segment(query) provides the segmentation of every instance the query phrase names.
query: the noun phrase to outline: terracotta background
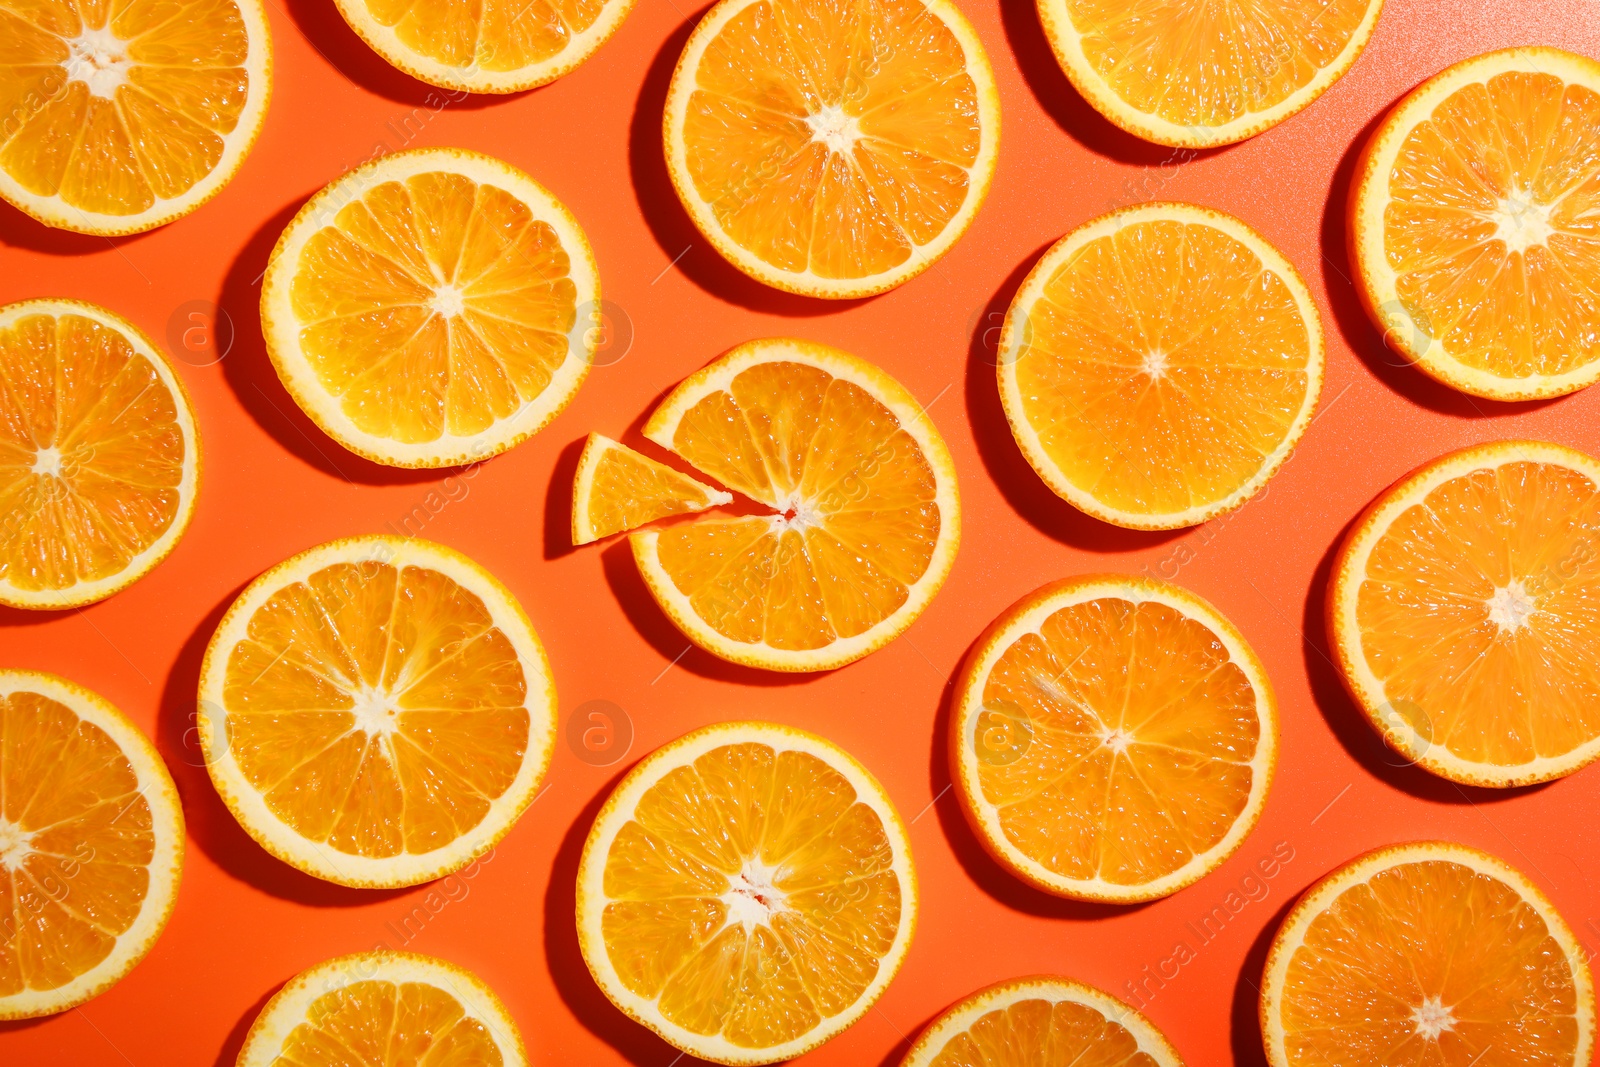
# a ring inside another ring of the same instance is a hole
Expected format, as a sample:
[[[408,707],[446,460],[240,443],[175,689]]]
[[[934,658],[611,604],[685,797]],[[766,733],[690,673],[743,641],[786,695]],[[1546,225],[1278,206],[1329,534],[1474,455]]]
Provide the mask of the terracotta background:
[[[694,231],[669,188],[660,149],[660,109],[672,67],[698,12],[685,0],[642,0],[612,41],[574,74],[538,92],[457,102],[388,68],[343,25],[330,0],[267,0],[276,60],[274,96],[259,144],[234,182],[199,212],[151,234],[115,242],[54,232],[0,207],[0,303],[42,295],[87,298],[127,316],[176,352],[199,415],[207,467],[194,526],[168,561],[132,589],[87,610],[40,615],[0,610],[0,665],[55,671],[103,693],[157,739],[182,792],[190,842],[176,914],[150,956],[110,993],[57,1017],[0,1027],[0,1063],[198,1067],[231,1064],[258,1008],[291,975],[329,956],[401,942],[402,921],[411,947],[479,972],[507,1002],[538,1064],[670,1066],[677,1051],[625,1019],[597,991],[581,962],[572,925],[573,873],[591,817],[617,777],[637,756],[699,724],[747,716],[805,725],[842,744],[877,774],[909,821],[925,902],[906,968],[872,1012],[805,1063],[892,1067],[930,1018],[977,986],[1036,971],[1069,974],[1127,998],[1129,982],[1145,982],[1146,1010],[1191,1064],[1261,1063],[1255,992],[1271,932],[1296,893],[1334,866],[1374,845],[1436,835],[1483,847],[1524,870],[1554,898],[1589,952],[1600,947],[1600,768],[1545,787],[1504,793],[1466,790],[1394,763],[1339,689],[1320,619],[1331,550],[1350,518],[1392,480],[1444,450],[1502,436],[1537,436],[1600,452],[1600,389],[1540,405],[1472,402],[1397,364],[1359,311],[1343,247],[1343,206],[1357,150],[1383,111],[1415,83],[1453,61],[1508,44],[1545,43],[1600,56],[1600,23],[1593,0],[1391,0],[1356,67],[1307,111],[1252,141],[1185,161],[1114,130],[1074,94],[1052,59],[1028,0],[965,0],[998,76],[1005,122],[994,190],[972,229],[934,269],[876,300],[843,305],[785,296],[739,276]],[[212,790],[188,730],[203,648],[226,605],[260,571],[315,543],[397,524],[421,504],[424,535],[466,552],[510,585],[534,621],[552,659],[564,720],[590,699],[625,708],[637,735],[625,760],[597,768],[560,742],[546,790],[474,878],[392,893],[342,890],[272,860],[237,827]],[[825,340],[883,365],[927,405],[956,457],[965,511],[965,540],[948,583],[919,622],[882,652],[834,673],[793,679],[732,668],[688,645],[647,597],[623,546],[568,548],[569,485],[582,436],[594,429],[631,440],[656,396],[732,344],[774,333]],[[626,312],[635,337],[624,359],[596,369],[566,412],[539,435],[460,481],[377,468],[340,449],[300,415],[274,376],[258,334],[258,281],[278,232],[309,194],[376,151],[449,144],[491,152],[527,170],[571,207],[594,243],[606,297]],[[1199,591],[1237,623],[1265,661],[1282,702],[1280,771],[1261,824],[1230,863],[1195,886],[1144,908],[1097,908],[1062,902],[1026,889],[985,860],[948,792],[943,736],[949,682],[970,642],[993,616],[1042,582],[1079,572],[1149,570]],[[1177,535],[1144,535],[1097,524],[1053,497],[1022,462],[1001,417],[990,360],[998,318],[1040,251],[1071,228],[1108,208],[1154,198],[1182,198],[1236,213],[1276,243],[1305,275],[1322,309],[1330,345],[1321,412],[1268,492],[1232,516]],[[221,307],[216,341],[234,337],[221,362],[204,335],[165,341],[195,300]],[[1231,902],[1238,910],[1203,947],[1187,925]],[[1151,979],[1181,939],[1197,951],[1160,989]],[[1293,856],[1269,880],[1240,884],[1273,854]]]

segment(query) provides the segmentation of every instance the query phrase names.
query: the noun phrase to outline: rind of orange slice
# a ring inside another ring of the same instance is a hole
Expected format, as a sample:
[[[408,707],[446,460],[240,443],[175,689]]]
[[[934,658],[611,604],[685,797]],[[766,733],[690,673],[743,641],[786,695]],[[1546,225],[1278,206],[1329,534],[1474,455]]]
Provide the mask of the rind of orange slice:
[[[247,832],[271,854],[316,877],[352,887],[391,887],[416,884],[451,873],[493,848],[533,800],[553,754],[557,702],[548,662],[534,629],[511,593],[482,567],[455,551],[420,539],[375,535],[331,542],[287,559],[251,583],[225,614],[207,648],[199,688],[199,732],[210,776],[223,800]]]
[[[1388,344],[1440,382],[1475,396],[1508,401],[1563,395],[1600,379],[1600,263],[1595,250],[1600,243],[1600,62],[1550,47],[1525,47],[1487,53],[1449,67],[1409,93],[1385,118],[1358,158],[1348,211],[1350,255],[1363,305]]]
[[[921,404],[901,385],[872,364],[830,346],[787,339],[764,339],[740,345],[679,384],[663,401],[645,424],[644,435],[720,483],[774,510],[770,516],[706,516],[662,530],[643,530],[629,537],[642,576],[660,606],[695,644],[731,662],[770,670],[813,671],[836,668],[876,651],[904,631],[930,602],[951,568],[960,536],[960,508],[954,466],[944,442]]]
[[[397,152],[350,171],[315,195],[286,227],[270,256],[262,292],[262,324],[270,357],[289,393],[318,426],[345,447],[376,462],[403,467],[445,467],[477,462],[505,451],[544,427],[567,405],[587,374],[601,333],[593,328],[600,304],[598,271],[587,238],[569,210],[525,173],[493,157],[458,149],[432,148]]]
[[[1059,896],[1128,904],[1168,896],[1214,870],[1238,849],[1260,818],[1275,769],[1278,740],[1276,700],[1264,667],[1238,630],[1209,603],[1181,587],[1138,577],[1102,574],[1047,584],[1008,609],[980,637],[958,679],[950,732],[951,771],[964,811],[985,847],[1004,867],[1033,886]]]
[[[572,516],[572,544],[578,546],[673,515],[693,513],[734,500],[731,494],[702,483],[601,434],[591,432],[581,453],[574,481]]]
[[[1273,127],[1312,103],[1349,69],[1364,48],[1379,18],[1383,0],[1332,0],[1310,4],[1302,0],[1260,0],[1247,6],[1223,6],[1191,0],[1036,0],[1041,21],[1060,64],[1076,89],[1109,121],[1142,139],[1175,147],[1198,149],[1239,142]]]
[[[1324,371],[1324,339],[1318,307],[1294,266],[1262,236],[1233,216],[1191,204],[1154,202],[1114,211],[1085,223],[1051,247],[1026,278],[1007,312],[998,350],[997,377],[1002,403],[1014,437],[1028,462],[1056,494],[1097,519],[1134,529],[1170,529],[1201,523],[1242,505],[1283,465],[1314,416]]]
[[[103,697],[64,679],[40,672],[0,670],[0,891],[0,1021],[59,1013],[88,1001],[121,980],[148,954],[170,917],[176,899],[184,851],[184,822],[179,797],[162,759],[146,736]]]
[[[993,179],[1000,131],[1000,105],[992,69],[975,30],[951,0],[722,0],[703,17],[685,45],[668,91],[663,128],[670,180],[699,231],[736,267],[765,284],[802,295],[837,299],[865,297],[895,287],[925,270],[949,250],[974,219]]]
[[[949,1008],[921,1033],[899,1067],[1073,1067],[1183,1067],[1183,1061],[1162,1033],[1142,1013],[1090,985],[1058,976],[1032,976],[1010,980],[982,989]]]
[[[884,790],[860,763],[826,739],[789,726],[736,721],[704,727],[656,750],[625,776],[600,810],[585,843],[578,873],[576,919],[582,956],[601,989],[621,1010],[688,1054],[722,1064],[766,1064],[794,1058],[824,1043],[864,1016],[904,961],[916,923],[918,892],[905,825]]]
[[[1394,845],[1368,852],[1321,879],[1300,898],[1275,936],[1266,962],[1259,1007],[1264,1044],[1271,1067],[1322,1067],[1331,1059],[1345,1067],[1387,1067],[1403,1063],[1495,1063],[1587,1067],[1594,1051],[1595,997],[1586,953],[1549,899],[1523,874],[1492,855],[1457,843],[1434,841]]]
[[[186,215],[217,194],[238,172],[262,128],[271,89],[271,44],[261,0],[202,0],[177,12],[162,5],[35,4],[24,0],[8,0],[0,5],[0,37],[7,45],[0,62],[0,113],[5,115],[0,153],[0,197],[46,225],[105,237],[143,232]]]
[[[364,1064],[481,1067],[527,1067],[527,1054],[521,1035],[502,1002],[478,976],[457,965],[425,955],[384,950],[337,957],[311,967],[295,977],[270,999],[248,1031],[237,1062],[239,1067],[283,1067],[288,1064]]]
[[[175,548],[193,517],[201,471],[201,444],[189,396],[167,357],[133,324],[106,309],[77,300],[39,299],[0,307],[0,605],[49,611],[84,605],[112,596],[150,572]]]
[[[1600,462],[1577,450],[1544,441],[1498,441],[1452,452],[1421,467],[1381,494],[1356,522],[1336,557],[1327,603],[1327,629],[1345,687],[1390,747],[1430,772],[1464,784],[1505,788],[1550,780],[1575,772],[1600,756],[1600,633],[1593,604],[1600,591]]]

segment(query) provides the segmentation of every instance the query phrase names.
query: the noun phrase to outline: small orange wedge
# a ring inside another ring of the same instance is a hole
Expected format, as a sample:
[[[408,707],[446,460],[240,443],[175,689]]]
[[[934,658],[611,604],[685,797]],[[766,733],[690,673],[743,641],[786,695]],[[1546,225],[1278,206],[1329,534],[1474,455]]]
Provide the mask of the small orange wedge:
[[[605,436],[591,432],[580,457],[574,483],[572,521],[572,544],[581,545],[670,516],[696,512],[734,500],[731,494],[706,485]]]

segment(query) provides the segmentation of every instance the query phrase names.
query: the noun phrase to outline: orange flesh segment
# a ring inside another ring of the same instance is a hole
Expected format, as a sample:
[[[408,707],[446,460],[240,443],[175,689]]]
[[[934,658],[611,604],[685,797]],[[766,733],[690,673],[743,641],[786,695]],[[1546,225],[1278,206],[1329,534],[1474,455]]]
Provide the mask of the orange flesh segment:
[[[1135,514],[1173,514],[1219,502],[1245,485],[1285,441],[1306,399],[1311,340],[1290,288],[1243,243],[1212,226],[1174,221],[1138,222],[1082,245],[1046,282],[1041,297],[1029,308],[1014,372],[1025,418],[1039,436],[1040,444],[1069,482],[1107,506]]]
[[[606,949],[622,983],[635,994],[653,999],[667,1020],[699,1035],[720,1034],[739,1047],[765,1048],[794,1039],[854,1004],[870,984],[899,929],[902,894],[885,825],[842,775],[815,756],[752,742],[719,747],[670,772],[642,795],[632,816],[613,840],[604,868],[602,932]]]
[[[249,45],[244,21],[235,0],[182,0],[175,4],[130,3],[118,7],[82,0],[53,3],[0,0],[0,39],[7,43],[0,64],[0,114],[8,115],[0,167],[34,195],[58,195],[73,208],[115,215],[137,214],[187,191],[214,169],[224,154],[224,137],[233,131],[249,93],[245,66]]]
[[[58,590],[118,574],[168,530],[178,511],[186,450],[174,397],[149,360],[137,352],[120,333],[82,315],[27,315],[0,332],[0,579],[23,590]]]
[[[407,444],[482,432],[540,396],[568,354],[568,334],[576,320],[576,287],[569,277],[570,261],[553,226],[536,219],[527,205],[505,190],[448,172],[430,172],[374,186],[313,235],[301,250],[291,286],[291,303],[300,327],[300,346],[324,390],[339,398],[343,412],[361,431]]]
[[[732,241],[775,268],[833,279],[861,278],[889,271],[936,238],[963,207],[981,142],[977,87],[966,70],[966,57],[956,36],[918,0],[763,0],[735,16],[708,45],[698,66],[683,133],[694,188]]]
[[[1053,1002],[1042,999],[1026,999],[984,1014],[967,1029],[951,1038],[930,1062],[928,1067],[1158,1067],[1158,1060],[1138,1049],[1138,1039],[1122,1025],[1089,1006],[1069,1001]]]
[[[1199,0],[1066,0],[1066,8],[1089,64],[1118,97],[1134,109],[1185,126],[1214,127],[1275,107],[1309,84],[1321,70],[1335,63],[1366,16],[1370,0],[1337,0],[1309,3],[1304,0],[1255,0],[1246,6]]]
[[[1426,742],[1441,745],[1463,760],[1509,766],[1564,755],[1600,734],[1600,488],[1577,470],[1550,463],[1513,462],[1448,479],[1400,514],[1374,544],[1356,599],[1363,654],[1397,714],[1404,716]]]
[[[729,390],[710,393],[685,413],[675,432],[672,449],[699,471],[791,517],[703,518],[661,531],[657,544],[659,562],[699,616],[727,639],[791,650],[815,649],[864,632],[899,609],[928,568],[941,529],[935,475],[921,447],[889,409],[860,387],[807,364],[778,361],[751,366],[734,377]]]
[[[1211,628],[1163,604],[1106,597],[1062,608],[1050,615],[1037,633],[1024,633],[1000,655],[985,682],[976,731],[978,781],[985,801],[995,806],[1005,837],[1024,854],[1060,876],[1139,886],[1168,874],[1219,844],[1247,806],[1254,777],[1252,762],[1261,733],[1253,687]]]
[[[530,725],[524,674],[515,650],[479,598],[438,571],[368,562],[328,566],[275,592],[249,620],[247,635],[230,652],[223,684],[230,745],[241,771],[272,812],[305,838],[366,858],[438,850],[477,825],[516,778],[528,746]]]
[[[1405,309],[1459,363],[1506,378],[1561,374],[1585,366],[1600,354],[1600,93],[1543,73],[1507,72],[1458,89],[1407,135],[1388,177],[1389,202],[1383,215],[1384,250]]]
[[[599,0],[486,0],[480,3],[466,0],[364,0],[368,11],[380,24],[392,28],[400,41],[410,50],[443,64],[460,67],[474,66],[492,72],[512,71],[549,59],[565,49],[573,37],[591,27],[605,5]]]
[[[501,1067],[504,1058],[484,1024],[466,1015],[459,1001],[447,991],[423,982],[359,981],[322,995],[307,1008],[306,1019],[285,1037],[280,1055],[273,1061],[274,1067],[298,1067],[309,1064],[333,1064],[369,1067]]]
[[[1347,889],[1313,920],[1289,963],[1282,998],[1284,1045],[1291,1067],[1324,1067],[1328,1056],[1348,1067],[1391,1067],[1396,1064],[1506,1063],[1554,1067],[1572,1063],[1578,1040],[1574,978],[1565,953],[1538,912],[1508,884],[1458,863],[1434,860],[1399,864]],[[1418,1030],[1446,1022],[1449,1026],[1430,1041]]]
[[[670,516],[700,511],[723,500],[725,496],[689,477],[622,445],[613,442],[607,445],[597,464],[587,499],[586,514],[595,540]]]
[[[107,733],[60,703],[36,693],[18,692],[0,698],[0,996],[61,987],[103,961],[136,920],[149,889],[148,867],[154,857],[153,817],[131,762]]]

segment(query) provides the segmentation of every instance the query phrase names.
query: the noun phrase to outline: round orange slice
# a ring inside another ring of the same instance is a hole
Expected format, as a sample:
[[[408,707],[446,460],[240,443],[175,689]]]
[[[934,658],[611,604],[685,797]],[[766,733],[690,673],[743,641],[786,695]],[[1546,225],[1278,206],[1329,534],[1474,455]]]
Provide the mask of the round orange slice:
[[[849,299],[884,292],[920,273],[942,256],[970,225],[987,193],[996,163],[1001,111],[992,69],[973,27],[950,0],[886,0],[863,6],[834,0],[722,0],[703,17],[683,49],[670,86],[665,108],[665,150],[671,181],[695,225],[731,264],[767,285],[808,296]]]
[[[1255,494],[1287,459],[1312,418],[1323,379],[1324,339],[1317,307],[1295,268],[1260,235],[1232,216],[1183,203],[1150,203],[1116,211],[1086,223],[1051,247],[1022,284],[1007,314],[1001,335],[997,373],[1001,398],[1013,434],[1031,466],[1053,491],[1084,512],[1116,525],[1140,529],[1171,529],[1200,523],[1239,506]]]
[[[31,216],[53,227],[106,236],[142,232],[186,215],[220,191],[239,169],[262,127],[270,91],[270,43],[261,0],[197,0],[179,5],[141,4],[108,5],[0,0],[0,116],[0,196]]]
[[[1048,584],[1011,607],[984,632],[958,678],[950,741],[952,777],[968,818],[991,855],[1025,882],[1056,895],[1114,903],[1144,901],[1171,894],[1211,872],[1237,850],[1260,817],[1275,768],[1278,736],[1276,702],[1264,668],[1236,628],[1206,601],[1180,587],[1135,577],[1104,574]]]
[[[582,3],[569,0],[489,0],[488,4],[459,0],[336,0],[338,9],[352,29],[394,67],[418,79],[446,89],[478,93],[512,93],[547,84],[579,67],[616,31],[636,0],[591,0]]]
[[[262,296],[262,321],[269,354],[288,391],[314,422],[345,447],[376,462],[405,467],[441,467],[476,462],[505,451],[546,425],[570,400],[587,374],[599,336],[590,326],[600,296],[597,270],[587,238],[566,208],[524,173],[498,160],[474,152],[439,148],[397,152],[345,174],[312,198],[285,229],[269,259]]]
[[[706,485],[603,435],[591,433],[581,454],[574,482],[572,522],[572,544],[581,545],[670,516],[697,512],[733,501],[731,494]]]
[[[689,1055],[724,1064],[769,1064],[797,1057],[843,1031],[867,1012],[899,970],[914,931],[918,898],[906,827],[882,787],[854,758],[821,737],[788,726],[736,721],[701,728],[653,752],[622,779],[598,814],[584,846],[577,881],[577,925],[583,957],[600,988],[620,1009]]]
[[[1309,889],[1286,918],[1270,948],[1260,1000],[1261,1029],[1271,1067],[1399,1067],[1416,1064],[1543,1065],[1547,1067],[1587,1067],[1593,1055],[1595,1020],[1593,985],[1584,951],[1548,898],[1521,873],[1487,853],[1449,842],[1421,842],[1376,849],[1333,872]]]
[[[0,604],[33,609],[71,608],[107,598],[150,572],[171,552],[188,527],[195,506],[201,465],[199,437],[189,398],[168,360],[142,332],[120,316],[85,302],[52,299],[27,301],[0,308]]]
[[[1349,69],[1364,48],[1378,20],[1383,0],[1255,0],[1247,5],[1217,4],[1202,0],[1037,0],[1041,21],[1057,57],[1075,88],[1108,120],[1140,138],[1162,144],[1197,149],[1241,141],[1273,127],[1312,103]]]
[[[909,626],[927,605],[949,572],[959,540],[960,512],[953,461],[930,418],[912,394],[873,365],[840,350],[809,342],[775,339],[742,344],[684,381],[666,397],[644,426],[645,435],[729,488],[773,510],[766,516],[711,516],[630,536],[633,555],[656,601],[694,643],[731,662],[772,670],[811,671],[840,667],[882,647]]]
[[[548,663],[533,627],[509,591],[479,566],[455,551],[418,539],[372,535],[332,542],[297,555],[266,572],[244,591],[225,615],[208,645],[199,686],[200,734],[212,781],[239,823],[268,851],[308,874],[347,886],[392,887],[422,883],[457,870],[495,846],[532,801],[552,757],[557,706]]]
[[[1600,224],[1600,63],[1559,49],[1531,46],[1488,53],[1450,67],[1412,91],[1385,118],[1358,159],[1350,201],[1350,253],[1363,303],[1390,345],[1435,379],[1470,394],[1504,401],[1553,396],[1583,388],[1600,378],[1600,259],[1596,253]]]
[[[148,953],[169,919],[176,899],[184,848],[184,821],[176,789],[154,746],[123,714],[98,695],[51,674],[0,670],[0,969],[0,1021],[61,1013],[98,995],[126,976]]]
[[[977,992],[946,1011],[924,1030],[901,1063],[901,1067],[1181,1067],[1184,1063],[1162,1033],[1137,1010],[1088,985],[1063,977],[1033,976],[1000,983]]]
[[[1571,773],[1600,756],[1600,631],[1593,606],[1600,593],[1600,462],[1571,448],[1537,441],[1499,441],[1453,452],[1425,465],[1383,493],[1356,523],[1336,558],[1327,604],[1329,631],[1340,671],[1352,696],[1392,748],[1431,772],[1465,784],[1507,787],[1549,780]]]
[[[238,1067],[284,1067],[291,1064],[402,1067],[526,1067],[528,1059],[521,1035],[502,1002],[480,978],[461,967],[421,954],[378,951],[334,958],[300,973],[272,997],[250,1028],[238,1058]]]

